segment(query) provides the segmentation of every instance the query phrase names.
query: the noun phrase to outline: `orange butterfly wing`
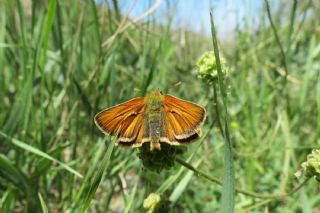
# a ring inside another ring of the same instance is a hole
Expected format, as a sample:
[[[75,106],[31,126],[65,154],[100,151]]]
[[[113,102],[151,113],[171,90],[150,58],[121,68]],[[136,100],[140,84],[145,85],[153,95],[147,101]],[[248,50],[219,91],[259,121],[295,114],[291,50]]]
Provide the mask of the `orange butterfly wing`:
[[[144,121],[143,123],[145,105],[143,97],[138,97],[110,108],[106,109],[99,113],[95,117],[95,122],[101,131],[110,135],[113,136],[117,135],[118,138],[117,143],[121,145],[130,146],[135,146],[133,147],[141,146],[142,138],[145,137],[144,130]]]
[[[204,121],[205,117],[205,110],[201,107],[196,104],[175,97],[170,95],[164,95],[164,117],[163,123],[164,133],[166,133],[162,136],[163,141],[168,143],[177,144],[180,142],[188,142],[194,140],[200,136],[200,127]],[[166,138],[170,141],[166,141],[165,139]]]

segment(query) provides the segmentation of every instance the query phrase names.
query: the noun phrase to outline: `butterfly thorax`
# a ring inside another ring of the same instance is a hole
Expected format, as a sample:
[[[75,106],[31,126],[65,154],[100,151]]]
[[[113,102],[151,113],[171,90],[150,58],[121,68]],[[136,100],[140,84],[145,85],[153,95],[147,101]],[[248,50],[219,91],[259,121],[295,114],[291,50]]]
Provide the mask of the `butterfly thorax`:
[[[148,125],[146,127],[149,131],[149,135],[151,142],[150,141],[151,150],[160,150],[160,134],[162,130],[162,111],[163,97],[159,91],[153,91],[145,98],[146,108],[145,116],[147,121],[146,125]]]

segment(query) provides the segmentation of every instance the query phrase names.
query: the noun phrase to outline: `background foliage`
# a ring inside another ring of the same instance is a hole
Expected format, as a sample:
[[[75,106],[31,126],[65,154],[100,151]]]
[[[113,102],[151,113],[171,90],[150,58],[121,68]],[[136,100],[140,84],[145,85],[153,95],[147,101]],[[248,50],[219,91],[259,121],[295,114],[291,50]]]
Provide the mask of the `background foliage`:
[[[190,145],[187,150],[180,158],[207,175],[221,179],[223,175],[223,150],[224,140],[218,127],[216,105],[221,106],[221,102],[215,103],[212,86],[197,78],[195,66],[197,60],[204,51],[213,49],[211,38],[182,29],[171,29],[171,19],[174,14],[168,13],[168,22],[162,26],[154,19],[151,10],[141,20],[132,20],[120,12],[115,1],[109,7],[98,5],[93,1],[32,1],[29,5],[23,1],[4,1],[0,3],[0,197],[1,212],[78,212],[87,208],[89,212],[140,212],[145,198],[152,192],[161,192],[168,201],[173,212],[214,212],[220,210],[221,186],[176,163],[174,167],[159,173],[143,169],[136,150],[113,148],[113,141],[103,136],[94,125],[93,116],[100,110],[136,96],[143,95],[152,88],[159,88],[174,95],[206,106],[207,114],[203,140]],[[233,147],[236,187],[248,193],[236,193],[235,212],[320,212],[319,184],[312,179],[296,193],[281,197],[273,196],[289,192],[299,184],[294,175],[312,148],[320,147],[320,85],[319,81],[320,55],[320,2],[311,1],[282,1],[276,9],[272,7],[268,18],[267,7],[263,7],[259,21],[256,27],[245,24],[237,29],[235,38],[232,42],[219,41],[220,49],[231,72],[226,80],[228,106]]]

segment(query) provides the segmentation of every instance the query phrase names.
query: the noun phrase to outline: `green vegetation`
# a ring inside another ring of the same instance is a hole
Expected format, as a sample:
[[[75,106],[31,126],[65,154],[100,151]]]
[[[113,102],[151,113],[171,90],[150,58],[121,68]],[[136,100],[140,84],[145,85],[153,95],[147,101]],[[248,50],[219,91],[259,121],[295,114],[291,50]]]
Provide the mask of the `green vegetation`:
[[[160,211],[185,212],[205,212],[232,211],[232,199],[229,207],[227,201],[234,196],[234,212],[320,212],[319,173],[319,151],[313,150],[320,147],[320,4],[316,1],[283,1],[278,8],[265,1],[255,27],[245,17],[243,26],[237,28],[234,40],[230,41],[208,37],[182,29],[172,31],[172,14],[168,15],[166,24],[161,25],[155,20],[152,6],[141,18],[131,19],[120,13],[115,0],[113,10],[95,4],[94,0],[84,1],[34,1],[29,5],[20,0],[3,0],[0,4],[0,212],[144,212],[143,207]],[[144,96],[151,88],[158,88],[167,93],[198,103],[206,108],[207,116],[201,139],[189,145],[174,157],[170,158],[170,169],[163,169],[159,172],[144,168],[138,150],[116,147],[114,139],[102,135],[93,122],[94,115],[101,110],[137,96]],[[197,73],[197,61],[204,52],[214,50],[216,60],[219,48],[222,66],[217,62],[216,80],[200,79]],[[298,180],[295,175],[299,170],[301,174]],[[228,68],[227,76],[221,69]]]

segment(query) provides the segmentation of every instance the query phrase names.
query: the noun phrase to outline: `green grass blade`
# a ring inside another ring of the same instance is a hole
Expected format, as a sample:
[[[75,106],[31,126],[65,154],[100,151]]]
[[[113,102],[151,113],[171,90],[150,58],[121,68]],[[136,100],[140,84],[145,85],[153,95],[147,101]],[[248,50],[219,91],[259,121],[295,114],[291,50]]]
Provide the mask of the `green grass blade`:
[[[161,185],[157,190],[158,193],[162,193],[169,189],[177,180],[181,175],[185,169],[185,168],[181,166],[181,168],[172,175],[165,181],[161,184]],[[188,163],[191,159],[191,158],[190,156],[187,160]]]
[[[138,173],[137,179],[133,188],[131,192],[129,200],[128,199],[128,204],[126,206],[124,213],[129,213],[132,207],[132,205],[134,201],[136,193],[137,187],[139,182],[141,171],[140,169],[139,175]]]
[[[34,154],[52,161],[58,164],[65,169],[75,175],[81,178],[83,177],[81,174],[66,164],[56,159],[40,150],[25,143],[16,139],[10,137],[4,133],[0,131],[0,135],[8,140],[14,145],[26,151]]]
[[[2,194],[0,202],[0,207],[1,211],[6,213],[7,212],[13,212],[13,208],[15,203],[15,191],[13,185],[11,185],[9,184],[7,188],[3,194]]]
[[[298,1],[296,0],[294,0],[293,3],[290,16],[290,21],[288,33],[287,38],[287,46],[286,53],[287,55],[290,51],[290,48],[292,40],[294,28],[295,20],[296,16],[297,8]]]
[[[48,46],[50,33],[51,31],[52,25],[53,23],[56,6],[56,0],[51,0],[49,4],[49,6],[46,21],[45,25],[43,41],[42,58],[42,67],[46,63],[47,53]]]
[[[1,6],[0,13],[1,13],[0,16],[0,69],[2,70],[3,68],[5,58],[4,56],[4,52],[5,52],[3,47],[6,45],[5,42],[5,38],[6,32],[5,28],[6,18],[6,9],[4,3],[0,3],[0,8]],[[2,81],[5,79],[1,78],[0,83],[0,85],[2,85]],[[1,45],[3,45],[2,47]]]
[[[179,170],[172,175],[163,182],[157,190],[158,193],[162,193],[169,189],[178,179],[182,174],[184,170],[185,172],[185,167],[183,166],[181,166]],[[201,140],[198,144],[194,149],[194,150],[191,154],[186,161],[187,163],[191,162],[192,159],[199,148],[200,148],[209,132],[210,131],[206,131],[203,136]]]
[[[30,183],[26,175],[18,168],[13,164],[11,160],[6,157],[5,155],[1,154],[0,155],[0,171],[1,177],[5,179],[10,182],[22,191],[25,192],[29,190]]]
[[[195,173],[191,170],[189,170],[177,185],[174,190],[171,194],[169,198],[169,199],[171,202],[171,203],[175,204],[179,198],[183,193],[187,187],[191,179],[194,174]],[[200,164],[202,160],[200,160],[196,162],[194,167],[197,168]]]
[[[115,144],[116,138],[114,138],[109,145],[103,160],[98,172],[95,177],[85,198],[83,203],[81,213],[85,212],[89,206],[92,200],[97,189],[100,184],[104,174],[108,166],[109,166],[112,153],[113,149]]]
[[[99,44],[99,49],[101,44],[100,31],[99,18],[97,12],[96,6],[96,2],[94,0],[90,0],[89,3],[89,4],[92,14],[94,21],[94,28],[95,38],[98,44]]]
[[[145,95],[147,92],[152,80],[154,77],[154,72],[155,72],[158,60],[158,58],[161,52],[162,41],[161,39],[157,47],[156,52],[151,64],[150,70],[147,77],[142,93],[142,95]]]
[[[278,46],[279,46],[280,51],[281,55],[282,64],[285,70],[285,76],[284,81],[286,84],[287,80],[287,77],[289,73],[288,70],[286,55],[283,47],[281,43],[280,38],[278,34],[277,29],[273,21],[270,9],[269,1],[268,0],[264,0],[265,2],[268,17],[271,27],[272,31],[273,29],[274,36]]]
[[[228,116],[227,103],[227,97],[225,88],[224,83],[224,78],[221,67],[219,52],[218,45],[214,23],[212,13],[210,13],[211,29],[212,35],[212,39],[216,62],[218,74],[218,78],[220,90],[221,91],[225,114],[225,137],[224,160],[224,176],[223,181],[222,198],[221,202],[222,204],[221,208],[221,212],[226,213],[233,213],[234,209],[235,202],[234,201],[235,192],[234,179],[234,173],[233,158],[232,147],[230,137]]]
[[[307,97],[308,92],[310,92],[310,85],[312,77],[313,70],[314,62],[313,64],[314,58],[314,54],[313,54],[316,47],[316,41],[315,36],[312,36],[310,40],[309,45],[308,55],[306,56],[305,73],[303,77],[302,83],[302,87],[300,97],[300,101],[299,101],[301,110],[302,109],[304,109],[304,107],[307,103],[306,104],[307,99],[308,95]],[[304,112],[303,110],[302,113]]]
[[[90,180],[94,175],[94,171],[96,170],[99,160],[104,152],[104,147],[105,145],[102,140],[98,140],[96,149],[95,150],[95,154],[91,163],[90,162],[91,167],[90,167],[88,172],[86,172],[86,175],[77,194],[76,198],[72,206],[72,208],[71,212],[75,212],[75,210],[79,207],[81,200],[82,199],[83,199],[86,188],[89,188],[90,186]]]
[[[42,197],[40,192],[39,191],[38,195],[40,202],[42,210],[43,213],[48,213],[48,209],[44,200],[43,201],[43,197]]]

